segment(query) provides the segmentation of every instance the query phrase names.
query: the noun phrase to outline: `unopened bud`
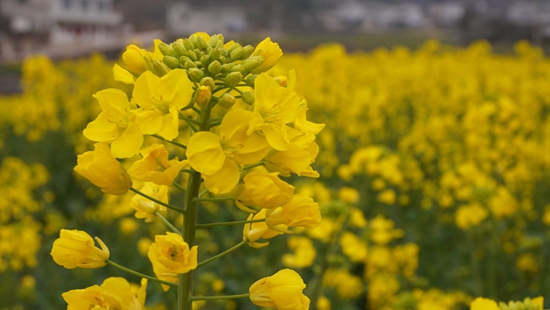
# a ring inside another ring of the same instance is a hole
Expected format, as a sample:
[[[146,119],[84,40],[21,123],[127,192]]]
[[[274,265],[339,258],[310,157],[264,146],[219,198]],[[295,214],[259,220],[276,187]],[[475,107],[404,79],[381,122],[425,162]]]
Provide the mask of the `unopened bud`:
[[[191,80],[198,83],[204,76],[204,72],[201,70],[196,68],[192,68],[187,71],[187,72],[190,79]]]
[[[242,47],[240,47],[234,50],[230,53],[230,61],[235,61],[241,59],[242,55],[243,55],[244,51]]]
[[[186,38],[182,40],[183,42],[183,46],[184,46],[186,50],[191,51],[195,48],[191,41],[188,39]]]
[[[210,77],[205,77],[201,79],[200,84],[201,85],[210,87],[210,89],[214,89],[215,87],[215,80]]]
[[[196,44],[199,49],[203,50],[207,48],[208,46],[207,42],[205,40],[202,36],[197,36],[197,44]]]
[[[164,56],[162,60],[162,61],[168,68],[172,69],[181,68],[182,66],[179,60],[171,56]]]
[[[181,56],[179,59],[179,60],[182,64],[186,64],[184,63],[192,61],[189,57],[185,56]]]
[[[228,72],[230,70],[230,66],[227,64],[223,64],[221,68],[221,72],[224,73]]]
[[[226,60],[226,57],[222,56],[220,56],[218,60],[220,63],[225,64]]]
[[[213,60],[218,60],[220,57],[220,53],[219,49],[216,48],[212,50],[209,54],[210,59]]]
[[[251,56],[254,50],[254,47],[252,45],[248,45],[243,48],[243,55],[241,59],[245,59]]]
[[[242,65],[238,64],[239,65],[235,65],[230,68],[230,72],[239,72],[243,73],[244,71],[244,67]]]
[[[168,56],[177,57],[177,55],[173,48],[171,46],[164,43],[160,43],[158,46],[158,47],[160,51],[163,55]]]
[[[166,65],[159,60],[154,60],[154,66],[156,70],[157,76],[161,77],[167,74],[170,70]]]
[[[208,56],[207,55],[203,55],[200,59],[200,63],[201,62],[203,66],[207,68],[210,63],[210,60]]]
[[[250,105],[252,105],[255,101],[255,96],[253,92],[247,91],[248,92],[244,92],[241,96],[241,99],[246,103]]]
[[[282,87],[287,87],[288,82],[288,78],[284,76],[279,76],[274,78],[273,79]]]
[[[190,61],[186,61],[188,62],[185,62],[184,67],[186,69],[197,68],[197,66],[194,62]]]
[[[218,48],[219,52],[220,50],[220,55],[225,57],[228,54],[226,49],[222,47]]]
[[[256,74],[252,74],[248,76],[244,81],[247,85],[253,87],[255,82],[255,79],[259,76]]]
[[[189,37],[189,41],[192,45],[193,47],[190,49],[192,50],[198,47],[197,43],[198,37],[194,34]],[[189,48],[188,50],[190,50]]]
[[[217,60],[210,63],[210,65],[208,67],[208,71],[214,75],[218,74],[221,70],[221,65]]]
[[[226,75],[225,82],[227,85],[232,87],[235,86],[241,82],[242,78],[242,74],[239,72],[232,72]]]
[[[186,51],[186,53],[184,55],[191,59],[191,60],[195,61],[199,60],[198,59],[196,55],[193,51]]]
[[[143,59],[145,66],[146,70],[153,72],[155,74],[157,74],[157,72],[152,59],[149,55],[145,55],[144,57],[143,55]]]
[[[218,101],[218,105],[222,107],[222,108],[229,109],[235,104],[236,100],[234,96],[228,93],[226,93],[220,97]]]
[[[223,35],[219,34],[211,36],[209,43],[210,46],[214,48],[223,46],[224,42],[224,38]]]
[[[198,60],[199,59],[204,55],[200,49],[196,48],[195,50],[194,48],[194,52]]]
[[[203,108],[207,106],[210,101],[211,97],[211,91],[209,87],[207,86],[199,86],[195,92],[195,94],[193,98],[195,102],[199,107]]]
[[[242,62],[242,67],[243,65],[246,71],[251,71],[258,67],[264,62],[264,58],[261,56],[253,56],[247,59]]]
[[[228,54],[230,54],[235,50],[239,48],[243,48],[242,47],[239,43],[234,43],[234,44],[230,46],[228,50],[227,49]]]
[[[186,50],[184,46],[179,42],[175,42],[171,44],[173,49],[176,53],[178,57],[180,57],[186,55]]]

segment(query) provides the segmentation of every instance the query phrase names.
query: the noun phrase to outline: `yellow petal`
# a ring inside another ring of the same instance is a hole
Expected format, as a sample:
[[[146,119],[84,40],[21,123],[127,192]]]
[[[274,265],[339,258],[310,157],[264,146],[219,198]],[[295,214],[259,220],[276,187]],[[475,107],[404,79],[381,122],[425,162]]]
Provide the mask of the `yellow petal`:
[[[131,73],[123,68],[119,65],[115,64],[113,68],[114,80],[122,82],[126,84],[134,84],[136,79]]]
[[[152,98],[157,95],[158,86],[160,82],[160,78],[149,71],[146,71],[137,79],[135,85],[132,96],[135,101],[139,106],[143,108],[147,108],[154,107],[155,103]]]
[[[226,157],[221,145],[219,136],[209,132],[198,132],[189,139],[187,151],[186,153],[189,160],[189,164],[196,170],[207,175],[212,175],[221,169],[224,164]]]
[[[226,158],[224,163],[221,169],[212,175],[203,175],[205,185],[208,190],[214,194],[223,194],[228,193],[234,189],[237,185],[239,181],[240,177],[240,168],[238,164],[233,160]]]
[[[143,143],[143,136],[137,123],[131,122],[126,129],[119,138],[112,142],[111,147],[111,152],[114,157],[119,158],[130,158],[138,153]]]
[[[180,69],[176,69],[171,71],[167,74],[162,77],[158,86],[158,94],[162,96],[164,100],[170,102],[170,105],[175,107],[179,110],[188,104],[194,92],[193,87],[193,83],[189,79],[185,70]]]

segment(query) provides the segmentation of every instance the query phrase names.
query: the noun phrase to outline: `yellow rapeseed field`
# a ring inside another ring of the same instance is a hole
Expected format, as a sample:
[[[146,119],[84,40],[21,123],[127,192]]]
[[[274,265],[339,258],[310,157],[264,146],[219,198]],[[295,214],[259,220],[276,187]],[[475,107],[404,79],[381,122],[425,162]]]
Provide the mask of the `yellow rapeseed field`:
[[[295,91],[307,100],[309,121],[327,124],[315,140],[320,150],[313,167],[321,177],[294,181],[297,193],[316,199],[323,217],[318,227],[270,239],[271,246],[263,249],[242,248],[232,258],[207,265],[196,277],[196,294],[237,294],[265,275],[287,267],[298,271],[307,286],[304,292],[311,300],[311,309],[434,310],[468,309],[476,297],[475,310],[490,309],[509,309],[498,301],[523,300],[526,309],[540,309],[550,290],[550,61],[541,51],[525,42],[516,43],[513,55],[494,54],[488,42],[477,42],[466,48],[446,46],[430,40],[415,52],[401,47],[349,53],[339,44],[321,46],[307,53],[285,54],[268,74],[273,77],[287,76],[293,68],[297,75]],[[61,228],[86,230],[110,245],[111,255],[120,257],[126,266],[147,274],[154,273],[145,258],[155,236],[168,230],[162,221],[147,223],[135,218],[131,193],[119,196],[106,195],[73,171],[77,155],[93,148],[93,143],[84,138],[82,131],[102,110],[91,94],[113,86],[131,94],[132,87],[113,80],[113,63],[97,55],[84,59],[55,63],[44,57],[28,58],[23,64],[23,93],[0,98],[0,310],[65,308],[61,292],[100,283],[110,275],[127,276],[117,270],[66,270],[52,262],[50,249]],[[242,239],[242,232],[223,228],[198,230],[196,237],[208,254],[215,254]],[[206,203],[198,216],[206,223],[233,219],[237,209],[232,202]],[[176,294],[164,294],[160,286],[148,285],[146,309],[174,309]],[[259,309],[251,303],[238,301],[195,301],[195,309]],[[169,211],[166,217],[179,224],[184,218]],[[127,277],[137,291],[139,278]],[[172,201],[184,198],[173,191]]]

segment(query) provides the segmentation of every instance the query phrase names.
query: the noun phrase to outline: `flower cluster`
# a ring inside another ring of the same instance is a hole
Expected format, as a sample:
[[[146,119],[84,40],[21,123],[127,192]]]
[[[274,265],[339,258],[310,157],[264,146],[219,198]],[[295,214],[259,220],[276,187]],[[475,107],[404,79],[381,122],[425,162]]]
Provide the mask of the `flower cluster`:
[[[238,208],[249,214],[244,224],[244,239],[235,248],[247,243],[255,248],[269,245],[260,240],[291,232],[293,227],[316,228],[321,220],[319,206],[311,198],[294,193],[294,187],[281,179],[292,174],[315,178],[320,175],[312,167],[319,150],[314,137],[325,125],[309,122],[306,117],[307,101],[295,91],[296,77],[293,70],[286,76],[275,77],[265,72],[275,65],[282,53],[278,45],[268,38],[254,47],[241,45],[232,41],[225,42],[223,36],[197,33],[169,44],[156,40],[154,53],[130,44],[122,56],[123,64],[114,66],[114,79],[132,86],[131,98],[122,89],[110,88],[97,92],[94,96],[102,111],[84,130],[84,136],[95,143],[95,149],[78,156],[78,163],[74,170],[102,190],[105,194],[124,195],[129,191],[136,193],[129,204],[136,211],[135,217],[151,223],[159,219],[173,231],[156,236],[147,253],[156,278],[133,272],[143,277],[160,282],[165,290],[175,286],[180,294],[179,307],[188,310],[193,299],[191,273],[203,264],[226,254],[234,248],[198,264],[199,247],[195,244],[196,214],[199,202],[219,199],[234,200]],[[80,231],[62,230],[59,239],[54,242],[51,254],[55,262],[67,268],[98,268],[106,265],[121,266],[109,260],[109,249],[97,238],[102,250],[95,247],[90,236]],[[296,271],[284,270],[271,277],[263,279],[252,286],[250,298],[255,304],[283,309],[308,309],[310,300],[301,293],[305,285]],[[165,217],[168,209],[184,214],[183,228],[177,229]],[[181,191],[186,196],[184,204],[171,204],[168,199],[173,190]],[[97,299],[112,306],[109,293],[93,287]],[[139,190],[134,184],[142,185]]]

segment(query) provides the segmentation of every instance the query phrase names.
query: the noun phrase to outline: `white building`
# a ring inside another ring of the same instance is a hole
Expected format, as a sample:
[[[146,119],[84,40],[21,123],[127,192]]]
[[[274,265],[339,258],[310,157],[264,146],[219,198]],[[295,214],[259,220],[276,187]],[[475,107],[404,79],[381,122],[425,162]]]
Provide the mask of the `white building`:
[[[166,17],[166,31],[171,35],[177,36],[190,34],[201,31],[212,34],[219,33],[227,34],[245,32],[248,28],[248,23],[246,19],[246,12],[244,8],[235,6],[195,8],[187,3],[181,2],[171,2],[167,4]]]
[[[4,25],[0,39],[0,57],[9,58],[15,55],[22,55],[34,52],[48,46],[83,44],[90,44],[108,41],[116,37],[120,31],[122,23],[122,16],[113,10],[113,0],[1,0],[0,5],[0,18]]]

